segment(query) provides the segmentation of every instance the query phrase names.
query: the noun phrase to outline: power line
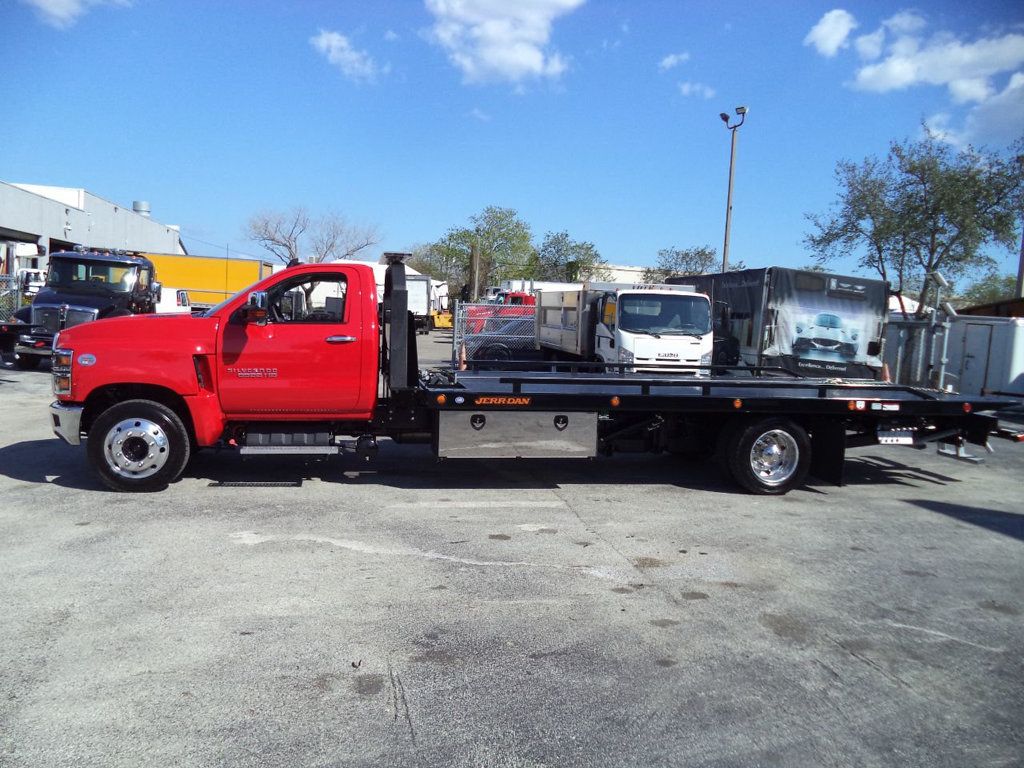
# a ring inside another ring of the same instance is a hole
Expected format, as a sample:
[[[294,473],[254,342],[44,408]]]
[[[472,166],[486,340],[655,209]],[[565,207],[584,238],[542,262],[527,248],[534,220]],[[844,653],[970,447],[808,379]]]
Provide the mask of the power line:
[[[229,243],[218,243],[210,242],[183,232],[179,232],[181,236],[200,243],[220,249],[228,250],[233,254],[247,257],[253,259],[263,259],[264,257],[244,252],[231,248]]]

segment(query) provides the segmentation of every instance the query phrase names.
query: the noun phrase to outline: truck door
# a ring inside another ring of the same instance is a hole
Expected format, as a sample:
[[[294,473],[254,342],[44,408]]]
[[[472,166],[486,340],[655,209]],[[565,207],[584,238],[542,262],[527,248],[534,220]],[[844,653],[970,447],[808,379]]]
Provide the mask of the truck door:
[[[377,343],[375,338],[364,339],[358,303],[346,301],[350,290],[357,296],[361,288],[358,273],[347,272],[304,273],[278,283],[268,290],[269,316],[265,325],[245,321],[242,310],[236,311],[222,328],[223,335],[218,354],[220,400],[223,410],[232,415],[248,414],[266,416],[275,414],[340,415],[358,410],[362,380],[362,351],[366,343]]]

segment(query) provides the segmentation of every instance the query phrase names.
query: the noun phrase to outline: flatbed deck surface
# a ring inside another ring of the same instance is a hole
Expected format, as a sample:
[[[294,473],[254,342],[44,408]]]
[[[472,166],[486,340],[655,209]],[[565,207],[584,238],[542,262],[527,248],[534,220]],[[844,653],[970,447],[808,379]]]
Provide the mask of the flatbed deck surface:
[[[813,400],[828,399],[857,399],[907,402],[970,403],[976,408],[1000,409],[1014,405],[1015,401],[1000,397],[963,395],[936,390],[883,382],[774,376],[765,378],[717,377],[696,378],[659,375],[609,375],[605,373],[573,373],[542,371],[480,370],[456,372],[455,388],[475,393],[586,395],[656,395],[660,397],[785,398]]]

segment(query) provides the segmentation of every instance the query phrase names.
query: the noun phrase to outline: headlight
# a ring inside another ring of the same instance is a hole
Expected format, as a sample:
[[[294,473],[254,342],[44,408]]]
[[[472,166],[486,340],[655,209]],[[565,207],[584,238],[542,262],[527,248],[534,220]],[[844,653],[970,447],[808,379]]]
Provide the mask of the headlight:
[[[712,352],[708,352],[701,355],[700,362],[701,366],[710,365],[712,362]]]
[[[620,346],[618,349],[618,359],[620,363],[632,363],[634,360],[634,355],[631,351]]]
[[[60,348],[55,348],[52,355],[51,371],[52,375],[52,386],[54,394],[58,395],[71,393],[71,382],[73,351],[68,349]]]

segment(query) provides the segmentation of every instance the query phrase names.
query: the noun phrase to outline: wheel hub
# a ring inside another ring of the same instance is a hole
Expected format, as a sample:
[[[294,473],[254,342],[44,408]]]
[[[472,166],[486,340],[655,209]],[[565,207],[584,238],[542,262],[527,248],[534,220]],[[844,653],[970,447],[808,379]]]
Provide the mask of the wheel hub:
[[[754,441],[750,453],[750,465],[753,472],[767,485],[780,485],[790,479],[796,470],[799,462],[799,449],[795,440],[789,433],[782,430],[772,430],[763,434]]]
[[[161,426],[147,419],[126,419],[113,426],[104,437],[104,457],[109,468],[116,474],[136,479],[147,478],[159,471],[167,462],[170,452],[168,436]]]

